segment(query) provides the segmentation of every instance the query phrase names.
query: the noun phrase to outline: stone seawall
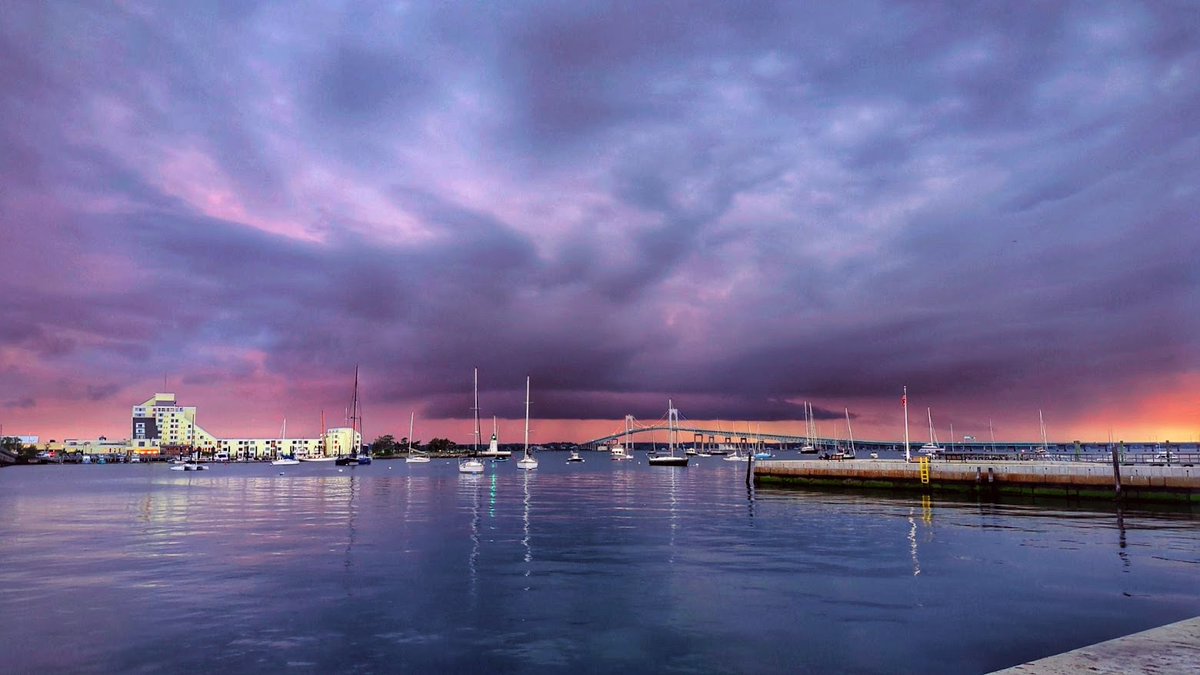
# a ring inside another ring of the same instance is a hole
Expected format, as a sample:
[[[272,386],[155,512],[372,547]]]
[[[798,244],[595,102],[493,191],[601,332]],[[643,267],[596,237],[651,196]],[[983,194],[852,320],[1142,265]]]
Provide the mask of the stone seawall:
[[[883,489],[993,493],[1112,499],[1116,497],[1116,482],[1112,465],[1098,462],[1047,462],[1031,461],[929,462],[928,482],[923,481],[920,463],[900,460],[860,460],[842,461],[766,460],[755,464],[754,477],[757,484],[788,484],[817,487],[859,487]],[[1167,501],[1200,503],[1200,466],[1155,466],[1120,466],[1121,498],[1130,501]]]

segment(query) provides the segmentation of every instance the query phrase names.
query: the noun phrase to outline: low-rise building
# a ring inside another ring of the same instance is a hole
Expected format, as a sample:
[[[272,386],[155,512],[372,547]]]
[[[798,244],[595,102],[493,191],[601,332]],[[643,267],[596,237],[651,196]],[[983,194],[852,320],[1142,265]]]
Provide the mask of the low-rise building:
[[[196,406],[179,406],[174,393],[156,393],[152,398],[132,408],[132,436],[128,443],[129,451],[139,455],[178,455],[198,452],[201,456],[233,460],[251,460],[272,459],[282,455],[292,455],[299,458],[346,455],[362,445],[361,434],[352,428],[330,428],[317,438],[218,438],[196,424]]]

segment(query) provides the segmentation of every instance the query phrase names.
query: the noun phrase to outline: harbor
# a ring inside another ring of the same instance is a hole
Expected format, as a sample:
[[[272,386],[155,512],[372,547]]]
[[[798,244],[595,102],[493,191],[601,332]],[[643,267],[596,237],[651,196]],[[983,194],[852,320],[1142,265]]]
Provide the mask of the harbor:
[[[1013,495],[1086,499],[1119,499],[1132,502],[1174,502],[1200,505],[1200,463],[1165,465],[1113,462],[1097,455],[1090,461],[935,460],[867,459],[837,462],[796,460],[769,460],[757,462],[753,469],[755,484],[831,488],[865,488],[906,491],[969,493],[980,495]]]
[[[462,475],[454,458],[413,465],[397,459],[350,467],[306,463],[284,468],[261,462],[218,464],[198,473],[174,472],[159,462],[98,467],[41,465],[0,471],[0,537],[6,542],[0,615],[22,617],[19,635],[0,658],[3,672],[563,672],[919,672],[930,675],[991,672],[1200,615],[1200,593],[1195,584],[1198,515],[1189,510],[1127,507],[1120,514],[1064,500],[994,502],[906,492],[807,490],[745,486],[746,464],[699,457],[684,467],[650,467],[640,451],[629,461],[613,461],[585,451],[583,463],[569,463],[567,452],[545,452],[532,473],[507,462],[486,461],[483,474]]]

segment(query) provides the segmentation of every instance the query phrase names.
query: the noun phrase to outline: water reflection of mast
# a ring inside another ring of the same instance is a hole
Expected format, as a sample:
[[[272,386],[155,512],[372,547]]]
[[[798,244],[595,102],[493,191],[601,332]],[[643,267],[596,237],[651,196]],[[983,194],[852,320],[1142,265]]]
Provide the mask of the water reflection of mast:
[[[668,473],[670,477],[669,492],[669,497],[670,537],[669,542],[672,552],[669,562],[674,563],[674,558],[675,536],[678,525],[676,508],[678,500],[677,497],[677,477],[678,471],[672,468]]]
[[[352,570],[353,566],[352,551],[356,537],[355,518],[356,514],[355,505],[356,490],[355,477],[352,473],[349,477],[349,492],[347,502],[347,513],[348,535],[345,551],[344,567],[346,574],[344,581],[346,585],[346,595],[350,597],[355,586],[352,580]]]
[[[918,555],[917,534],[917,528],[915,516],[915,509],[911,508],[908,518],[910,526],[910,530],[908,535],[908,539],[910,544],[910,554],[912,559],[913,569],[913,576],[919,576],[921,572]]]
[[[532,553],[530,543],[530,495],[529,490],[530,472],[524,472],[523,518],[523,535],[522,544],[524,548],[524,561],[526,564],[524,575],[527,579],[531,576],[531,569]],[[528,585],[524,590],[529,590]]]
[[[477,593],[477,562],[479,555],[480,538],[479,534],[480,524],[480,510],[479,485],[477,481],[471,481],[464,484],[472,492],[472,515],[470,527],[470,537],[472,544],[471,552],[468,559],[469,583],[469,594],[473,601]]]

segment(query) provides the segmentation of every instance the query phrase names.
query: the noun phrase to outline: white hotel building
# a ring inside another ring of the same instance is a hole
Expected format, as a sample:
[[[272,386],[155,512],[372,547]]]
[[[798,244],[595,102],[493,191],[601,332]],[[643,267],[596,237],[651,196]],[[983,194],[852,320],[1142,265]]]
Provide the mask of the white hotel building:
[[[330,428],[320,438],[247,438],[219,439],[196,424],[196,406],[178,406],[174,393],[156,393],[151,399],[132,407],[132,434],[128,444],[129,450],[136,454],[157,456],[164,451],[199,451],[202,455],[223,456],[232,460],[247,459],[268,459],[290,454],[300,458],[306,457],[347,455],[362,444],[361,434],[351,428]]]

